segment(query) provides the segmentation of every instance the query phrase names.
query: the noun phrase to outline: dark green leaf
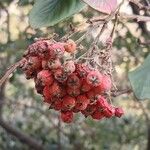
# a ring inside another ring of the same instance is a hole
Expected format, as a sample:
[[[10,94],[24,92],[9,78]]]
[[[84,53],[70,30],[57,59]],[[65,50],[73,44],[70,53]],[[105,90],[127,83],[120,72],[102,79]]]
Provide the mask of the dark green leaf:
[[[150,55],[149,55],[144,62],[143,65],[142,65],[135,70],[131,72],[129,72],[129,79],[131,83],[132,87],[136,97],[139,99],[143,100],[144,99],[150,99]]]
[[[19,3],[17,3],[21,6],[27,5],[28,4],[32,4],[34,0],[19,0]]]
[[[34,4],[33,8],[30,13],[29,19],[30,23],[33,28],[37,28],[47,26],[52,26],[56,24],[66,18],[69,17],[74,14],[82,10],[85,5],[84,3],[79,0],[36,0],[35,5]]]

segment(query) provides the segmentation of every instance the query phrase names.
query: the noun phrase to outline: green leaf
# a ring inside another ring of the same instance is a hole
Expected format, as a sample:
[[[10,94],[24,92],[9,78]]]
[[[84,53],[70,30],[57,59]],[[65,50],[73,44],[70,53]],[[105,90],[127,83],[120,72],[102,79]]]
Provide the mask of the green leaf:
[[[52,26],[56,24],[66,18],[69,17],[74,14],[82,10],[85,5],[84,3],[79,0],[36,0],[35,4],[34,4],[33,8],[30,13],[29,20],[30,23],[33,28],[36,28],[48,26]]]
[[[33,0],[19,0],[18,4],[20,5],[18,6],[22,6],[30,4],[34,3],[33,2]]]
[[[129,72],[129,79],[131,83],[131,85],[135,94],[136,97],[141,100],[146,99],[150,99],[150,54],[146,59],[142,65],[135,70],[131,72]]]

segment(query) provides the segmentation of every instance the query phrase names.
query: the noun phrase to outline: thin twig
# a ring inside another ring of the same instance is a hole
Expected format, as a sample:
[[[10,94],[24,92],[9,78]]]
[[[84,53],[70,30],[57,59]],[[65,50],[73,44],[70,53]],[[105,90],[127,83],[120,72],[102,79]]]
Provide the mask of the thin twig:
[[[18,66],[19,68],[20,64],[21,66],[23,62],[24,64],[24,60],[23,59],[19,61],[13,65],[9,68],[8,69],[4,75],[0,80],[0,89],[2,85],[7,79],[8,79],[9,75],[15,71]]]

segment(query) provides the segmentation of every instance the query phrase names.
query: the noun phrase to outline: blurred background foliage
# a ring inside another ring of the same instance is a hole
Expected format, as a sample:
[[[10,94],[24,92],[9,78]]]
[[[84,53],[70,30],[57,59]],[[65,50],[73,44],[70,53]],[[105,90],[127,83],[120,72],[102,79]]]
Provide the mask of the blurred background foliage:
[[[89,118],[86,119],[77,114],[74,123],[68,125],[61,122],[59,120],[58,114],[53,111],[49,110],[47,105],[43,104],[42,99],[35,91],[33,81],[28,81],[19,69],[18,69],[4,85],[0,92],[0,100],[4,100],[2,115],[9,125],[19,129],[19,130],[42,142],[43,146],[48,150],[53,150],[57,149],[70,150],[142,150],[146,149],[149,150],[150,134],[149,116],[150,112],[150,105],[149,101],[137,102],[132,94],[125,94],[115,98],[112,98],[114,105],[122,106],[125,111],[125,115],[120,119],[115,118],[102,120],[103,121],[94,121]],[[84,28],[86,19],[100,14],[90,8],[86,8],[80,13],[75,15],[71,18],[52,27],[33,30],[28,23],[28,14],[32,7],[33,0],[29,0],[20,2],[23,6],[18,5],[18,1],[14,0],[1,0],[0,3],[0,75],[4,74],[5,70],[12,64],[13,64],[21,58],[28,45],[34,41],[34,38],[51,36],[53,33],[57,33],[58,35],[62,36],[69,31],[69,25],[71,21],[74,26],[82,24],[81,28]],[[143,23],[142,25],[135,22],[129,22],[123,21],[118,24],[117,31],[115,37],[113,52],[113,59],[116,70],[114,73],[114,79],[115,83],[119,89],[123,89],[130,85],[127,76],[128,71],[140,65],[148,54],[149,50],[149,45],[145,46],[138,45],[137,38],[144,40],[150,38],[150,25]],[[0,127],[0,150],[26,150],[30,149],[27,145],[20,142],[17,137],[13,136]],[[125,4],[124,8],[131,13],[135,12],[133,6]],[[87,46],[96,31],[94,30],[83,44]]]

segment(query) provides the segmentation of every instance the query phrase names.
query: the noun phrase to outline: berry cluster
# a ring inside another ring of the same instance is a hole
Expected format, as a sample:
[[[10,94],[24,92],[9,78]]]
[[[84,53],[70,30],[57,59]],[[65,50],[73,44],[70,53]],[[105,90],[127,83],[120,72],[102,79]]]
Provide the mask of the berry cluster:
[[[61,118],[64,122],[69,123],[73,121],[73,114],[80,112],[86,117],[90,116],[94,119],[99,120],[103,118],[109,118],[113,116],[120,117],[122,116],[124,112],[121,108],[116,108],[107,102],[104,96],[103,96],[105,92],[109,91],[111,88],[111,81],[110,77],[101,73],[96,69],[92,69],[87,65],[83,63],[76,63],[72,60],[64,61],[64,57],[66,53],[71,54],[76,51],[76,45],[74,41],[70,40],[66,42],[58,42],[47,40],[39,40],[29,46],[24,56],[25,63],[22,67],[27,79],[33,78],[35,83],[35,87],[38,93],[44,96],[44,101],[50,105],[50,109],[53,109],[60,112]]]

